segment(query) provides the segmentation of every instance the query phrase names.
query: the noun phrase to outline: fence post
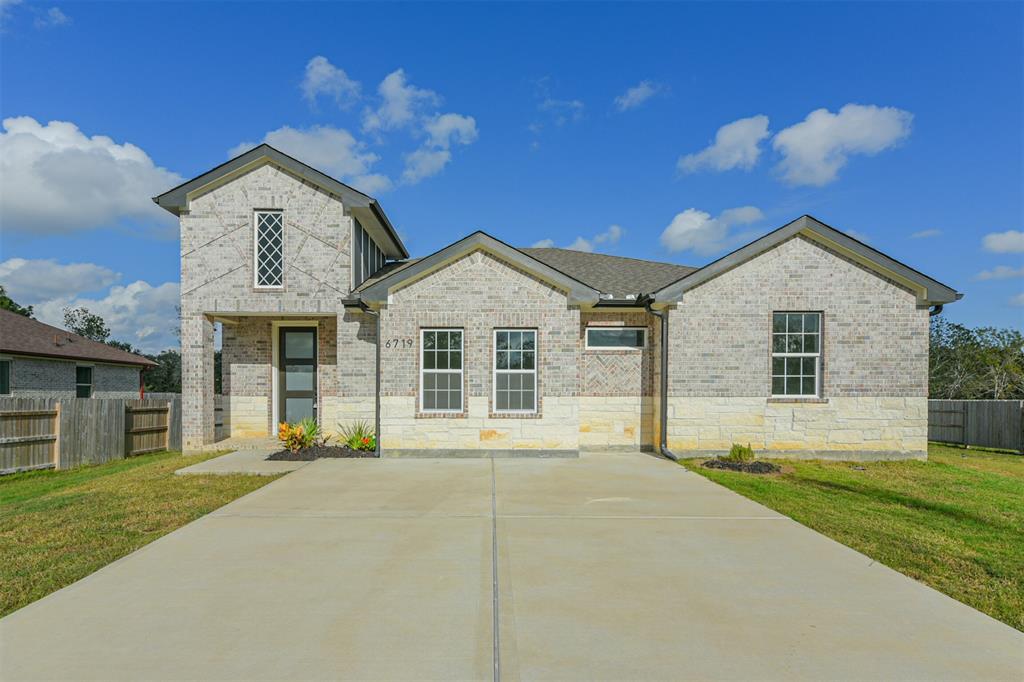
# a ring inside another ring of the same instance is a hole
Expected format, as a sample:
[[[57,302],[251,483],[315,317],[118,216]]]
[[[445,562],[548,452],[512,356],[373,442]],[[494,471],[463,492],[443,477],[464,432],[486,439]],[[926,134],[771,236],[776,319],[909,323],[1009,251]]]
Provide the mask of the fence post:
[[[963,445],[965,449],[970,449],[969,426],[970,402],[969,400],[962,401],[963,407],[963,414],[962,423],[963,421],[962,435]]]
[[[173,414],[173,401],[167,401],[167,408],[165,420],[166,424],[164,447],[165,450],[170,450],[171,434],[171,427]]]
[[[54,420],[52,432],[55,437],[53,444],[53,454],[54,470],[60,469],[61,447],[61,421],[62,401],[56,401],[55,408],[56,413],[53,418]]]

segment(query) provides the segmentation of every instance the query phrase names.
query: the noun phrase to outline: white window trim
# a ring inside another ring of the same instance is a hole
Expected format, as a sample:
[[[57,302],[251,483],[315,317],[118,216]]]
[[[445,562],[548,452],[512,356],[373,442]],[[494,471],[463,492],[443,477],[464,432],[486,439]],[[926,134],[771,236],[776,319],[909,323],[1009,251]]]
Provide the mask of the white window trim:
[[[423,414],[460,414],[465,410],[466,400],[464,378],[464,370],[466,361],[465,348],[465,330],[461,328],[433,327],[420,329],[419,386],[419,412]],[[459,370],[447,369],[424,369],[424,354],[425,350],[424,335],[430,332],[459,332],[462,336],[461,361]],[[433,374],[444,373],[450,374],[458,371],[461,401],[458,409],[424,409],[424,374],[429,373]]]
[[[623,350],[634,351],[646,350],[647,346],[648,328],[641,326],[616,326],[592,325],[585,328],[585,349],[597,351],[619,351]],[[607,330],[609,329],[618,330],[638,330],[643,332],[643,343],[640,347],[632,346],[590,346],[590,330]]]
[[[773,369],[771,359],[793,357],[798,358],[813,357],[815,361],[815,392],[811,394],[776,394],[772,389],[770,397],[776,399],[796,400],[805,399],[820,399],[822,391],[821,361],[823,349],[822,336],[823,314],[817,311],[786,310],[788,311],[772,311],[772,319],[777,314],[813,314],[818,316],[818,353],[802,353],[776,352],[772,350],[769,368],[769,380],[771,385],[775,376]],[[775,332],[773,328],[770,332],[770,348],[773,348]]]
[[[511,328],[494,328],[492,338],[492,381],[491,402],[493,414],[521,414],[526,415],[537,414],[539,403],[539,386],[537,377],[539,361],[539,334],[537,329]],[[530,332],[534,334],[534,368],[530,370],[498,370],[497,365],[497,335],[501,332]],[[499,372],[506,374],[532,374],[534,378],[534,405],[532,409],[522,409],[514,410],[508,409],[502,410],[497,408],[497,377]]]
[[[283,277],[284,266],[285,226],[283,220],[283,209],[257,209],[253,211],[253,250],[252,254],[253,262],[253,285],[254,289],[263,290],[282,290],[284,287],[284,275]],[[282,231],[282,283],[279,285],[260,285],[258,279],[258,253],[259,249],[258,238],[258,219],[260,214],[267,214],[269,213],[276,213],[281,215]]]
[[[9,391],[6,393],[0,393],[0,397],[9,397],[13,396],[14,382],[14,362],[12,357],[8,356],[0,356],[0,362],[8,362],[10,366],[8,374],[9,383],[8,387]]]

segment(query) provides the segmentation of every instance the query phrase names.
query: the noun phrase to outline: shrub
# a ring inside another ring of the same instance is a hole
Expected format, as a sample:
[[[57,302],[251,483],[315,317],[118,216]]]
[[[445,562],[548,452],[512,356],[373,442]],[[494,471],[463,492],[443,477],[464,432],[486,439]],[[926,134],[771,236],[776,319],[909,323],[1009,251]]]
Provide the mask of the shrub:
[[[295,424],[290,424],[283,422],[279,424],[278,438],[288,450],[293,452],[316,445],[324,445],[329,438],[323,435],[319,424],[312,417],[308,417]]]
[[[375,451],[377,443],[373,428],[365,421],[359,421],[346,425],[338,425],[345,443],[348,447],[355,450],[370,451]]]
[[[720,458],[728,461],[743,462],[748,462],[755,459],[755,454],[749,444],[746,446],[734,443],[731,448],[729,454]]]

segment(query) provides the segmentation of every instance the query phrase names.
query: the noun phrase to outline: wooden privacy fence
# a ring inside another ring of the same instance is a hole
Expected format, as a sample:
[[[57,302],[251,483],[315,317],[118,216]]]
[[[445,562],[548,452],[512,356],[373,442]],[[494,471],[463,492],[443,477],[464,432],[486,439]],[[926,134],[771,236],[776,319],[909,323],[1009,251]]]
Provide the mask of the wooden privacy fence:
[[[928,421],[928,440],[972,446],[1012,450],[1024,453],[1024,401],[1018,400],[929,400]]]
[[[71,468],[87,464],[95,464],[149,452],[181,449],[181,399],[163,400],[143,399],[82,399],[0,398],[0,474],[43,468]]]

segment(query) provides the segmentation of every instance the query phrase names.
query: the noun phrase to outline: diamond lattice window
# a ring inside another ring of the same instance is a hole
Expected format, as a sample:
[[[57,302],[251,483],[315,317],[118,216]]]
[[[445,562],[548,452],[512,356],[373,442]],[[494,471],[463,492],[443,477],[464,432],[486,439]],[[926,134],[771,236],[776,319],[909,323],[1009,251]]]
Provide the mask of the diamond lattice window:
[[[281,212],[256,212],[255,267],[255,284],[259,287],[283,287],[283,216]]]

